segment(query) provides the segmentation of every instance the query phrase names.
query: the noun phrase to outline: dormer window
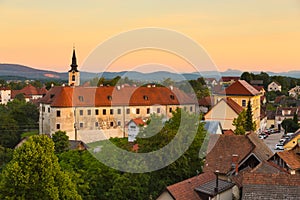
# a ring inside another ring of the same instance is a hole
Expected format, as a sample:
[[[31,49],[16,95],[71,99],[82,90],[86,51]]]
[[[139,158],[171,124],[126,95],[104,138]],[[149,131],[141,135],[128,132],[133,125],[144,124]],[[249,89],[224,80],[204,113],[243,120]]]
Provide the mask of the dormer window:
[[[148,100],[149,99],[148,96],[145,95],[143,96],[144,100]]]
[[[107,98],[110,102],[112,100],[112,96],[108,95],[110,96],[107,96]]]
[[[50,94],[50,98],[52,99],[55,95],[54,94]]]
[[[78,97],[80,102],[83,102],[84,100],[83,96],[80,96]]]
[[[171,93],[170,97],[173,101],[175,98],[176,97],[172,94]]]

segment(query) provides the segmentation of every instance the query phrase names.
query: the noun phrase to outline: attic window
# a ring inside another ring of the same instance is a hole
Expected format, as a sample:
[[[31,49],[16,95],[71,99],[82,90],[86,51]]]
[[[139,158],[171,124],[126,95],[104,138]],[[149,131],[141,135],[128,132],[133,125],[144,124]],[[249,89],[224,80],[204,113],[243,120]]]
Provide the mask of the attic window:
[[[50,94],[50,98],[52,99],[55,95],[54,94]]]
[[[175,99],[174,95],[171,94],[170,97],[173,101]]]
[[[78,96],[80,102],[83,102],[84,100],[83,96]]]
[[[108,95],[110,96],[107,96],[107,99],[111,101],[112,100],[112,96]]]
[[[143,96],[144,100],[148,100],[149,99],[148,96],[145,95]]]

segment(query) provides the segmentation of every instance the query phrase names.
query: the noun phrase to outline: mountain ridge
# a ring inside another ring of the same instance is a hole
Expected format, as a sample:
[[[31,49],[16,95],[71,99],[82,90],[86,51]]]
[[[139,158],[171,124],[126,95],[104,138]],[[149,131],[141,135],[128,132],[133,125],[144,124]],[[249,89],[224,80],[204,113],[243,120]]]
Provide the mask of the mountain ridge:
[[[95,73],[93,72],[87,72],[81,71],[81,77],[82,81],[86,81],[96,77],[102,77],[109,79],[113,78],[117,76],[123,76],[127,77],[132,80],[149,81],[161,81],[167,78],[178,81],[196,79],[202,76],[206,78],[219,78],[222,76],[240,76],[243,72],[240,70],[229,69],[223,72],[211,71],[196,72],[184,73],[177,74],[172,72],[162,71],[146,73],[135,71],[108,72]],[[2,76],[3,77],[22,77],[28,79],[39,79],[37,80],[53,79],[68,80],[68,72],[54,72],[56,71],[38,69],[23,65],[15,64],[0,64],[0,80]],[[300,78],[300,70],[292,70],[292,71],[277,73],[276,72],[266,71],[270,76],[286,76],[296,78]],[[251,72],[256,74],[261,72],[255,71]]]

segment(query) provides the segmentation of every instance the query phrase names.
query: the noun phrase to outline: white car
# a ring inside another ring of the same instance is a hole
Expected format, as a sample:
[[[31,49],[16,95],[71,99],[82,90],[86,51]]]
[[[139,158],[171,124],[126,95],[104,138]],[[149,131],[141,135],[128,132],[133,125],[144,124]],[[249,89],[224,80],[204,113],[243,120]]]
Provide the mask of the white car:
[[[283,145],[284,144],[276,144],[275,146],[275,150],[284,150]]]

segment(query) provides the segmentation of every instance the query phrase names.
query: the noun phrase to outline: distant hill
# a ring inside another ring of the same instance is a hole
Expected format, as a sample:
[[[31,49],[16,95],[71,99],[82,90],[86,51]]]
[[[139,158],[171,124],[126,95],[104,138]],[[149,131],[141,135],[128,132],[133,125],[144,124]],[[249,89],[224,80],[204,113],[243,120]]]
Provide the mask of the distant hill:
[[[185,73],[179,74],[165,71],[161,71],[149,73],[143,73],[135,71],[109,72],[99,73],[85,72],[81,72],[82,83],[93,78],[102,76],[107,79],[111,79],[117,76],[122,76],[127,77],[132,80],[143,81],[161,81],[167,78],[172,78],[170,79],[177,81],[198,79],[200,76],[207,77],[213,77],[218,79],[222,76],[240,76],[243,72],[239,70],[232,70],[230,69],[224,72],[210,71],[199,72],[191,73]],[[61,73],[53,71],[36,69],[26,66],[15,64],[0,64],[0,79],[4,79],[8,80],[9,78],[13,79],[24,80],[22,79],[44,80],[48,79],[49,80],[53,79],[60,80],[68,80],[68,72]],[[279,73],[267,72],[270,76],[274,76],[278,75],[292,77],[296,78],[300,78],[300,71],[288,71],[290,72]],[[261,73],[259,72],[252,72],[255,73]]]

